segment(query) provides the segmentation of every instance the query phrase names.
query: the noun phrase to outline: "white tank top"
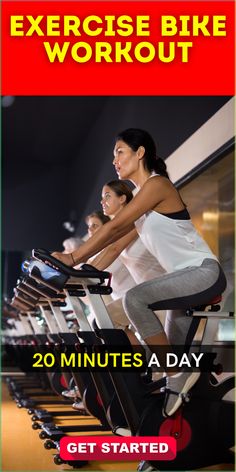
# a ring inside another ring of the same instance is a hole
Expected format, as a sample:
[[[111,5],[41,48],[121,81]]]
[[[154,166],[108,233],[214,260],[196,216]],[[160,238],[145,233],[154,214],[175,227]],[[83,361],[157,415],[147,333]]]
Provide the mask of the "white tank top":
[[[136,285],[136,284],[133,278],[130,273],[122,262],[117,259],[105,270],[112,273],[111,285],[113,292],[112,290],[111,296],[113,300],[123,297],[128,290]]]
[[[136,283],[139,284],[145,281],[150,280],[165,274],[166,272],[163,268],[158,262],[156,258],[149,252],[139,237],[135,241],[130,243],[122,252],[119,257],[123,263],[127,268],[131,274]]]
[[[191,266],[200,266],[204,259],[208,258],[218,260],[212,252],[207,244],[198,233],[190,220],[185,220],[173,219],[151,210],[139,218],[135,223],[137,231],[143,243],[153,256],[156,257],[160,264],[168,273]],[[154,174],[151,177],[158,175]]]
[[[123,297],[128,290],[136,285],[135,281],[128,270],[122,262],[117,258],[110,266],[104,269],[112,274],[111,284],[112,290],[111,296],[113,300]],[[99,253],[90,258],[89,261],[92,264],[93,259],[95,259]]]

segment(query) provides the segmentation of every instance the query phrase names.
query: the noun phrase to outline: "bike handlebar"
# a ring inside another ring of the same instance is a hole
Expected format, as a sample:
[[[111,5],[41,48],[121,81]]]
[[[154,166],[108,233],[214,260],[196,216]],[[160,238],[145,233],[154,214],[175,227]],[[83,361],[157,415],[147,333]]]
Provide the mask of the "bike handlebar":
[[[64,274],[71,277],[82,278],[88,278],[92,279],[93,278],[100,279],[102,284],[105,279],[110,279],[110,273],[106,271],[100,271],[91,265],[87,264],[83,264],[80,270],[73,269],[73,268],[66,265],[59,260],[52,256],[50,252],[44,249],[32,249],[32,257],[42,262],[47,263]]]

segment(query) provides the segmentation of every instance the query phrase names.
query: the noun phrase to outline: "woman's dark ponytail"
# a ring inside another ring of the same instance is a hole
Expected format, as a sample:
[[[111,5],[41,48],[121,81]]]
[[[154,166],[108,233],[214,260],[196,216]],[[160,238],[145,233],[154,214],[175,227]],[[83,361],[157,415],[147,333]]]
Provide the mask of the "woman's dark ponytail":
[[[169,176],[167,171],[167,167],[164,160],[158,157],[156,157],[154,161],[153,159],[153,163],[152,165],[153,169],[149,169],[147,165],[147,168],[150,170],[154,170],[155,172],[156,173],[161,175],[169,179]]]
[[[125,142],[133,151],[137,151],[140,146],[144,147],[145,151],[144,158],[145,167],[151,172],[157,173],[165,177],[169,178],[167,170],[166,165],[163,159],[157,157],[156,146],[154,141],[150,134],[146,131],[141,129],[135,128],[130,128],[118,134],[115,141],[121,140]]]

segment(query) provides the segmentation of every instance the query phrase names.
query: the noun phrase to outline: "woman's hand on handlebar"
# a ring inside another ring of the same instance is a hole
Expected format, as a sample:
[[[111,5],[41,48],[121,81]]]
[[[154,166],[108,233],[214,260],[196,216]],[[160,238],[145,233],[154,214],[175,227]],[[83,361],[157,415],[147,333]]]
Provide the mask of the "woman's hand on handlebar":
[[[71,253],[67,254],[66,254],[59,252],[54,252],[50,254],[64,264],[70,267],[73,267],[75,265],[72,254]]]

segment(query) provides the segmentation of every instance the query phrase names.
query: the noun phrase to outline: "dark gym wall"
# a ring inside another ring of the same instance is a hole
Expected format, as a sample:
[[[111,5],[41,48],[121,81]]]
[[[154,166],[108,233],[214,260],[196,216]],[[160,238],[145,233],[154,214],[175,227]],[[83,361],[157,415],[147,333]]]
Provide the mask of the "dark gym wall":
[[[68,234],[63,230],[61,222],[65,220],[68,213],[69,201],[69,182],[65,177],[67,173],[67,169],[65,165],[55,166],[35,179],[31,177],[28,181],[21,185],[5,190],[3,204],[4,204],[3,217],[5,224],[3,229],[4,233],[4,249],[13,251],[16,250],[28,250],[34,247],[43,247],[52,249],[58,245],[58,239]]]
[[[3,155],[2,161],[3,169],[2,176],[3,190],[2,194],[3,198],[3,232],[2,249],[8,251],[21,251],[30,250],[34,247],[61,248],[61,242],[70,234],[63,228],[62,223],[67,220],[70,213],[70,190],[71,186],[70,177],[71,167],[73,160],[79,158],[80,144],[88,133],[92,124],[97,118],[107,98],[101,97],[15,97],[13,104],[7,108],[2,108],[2,133]]]

